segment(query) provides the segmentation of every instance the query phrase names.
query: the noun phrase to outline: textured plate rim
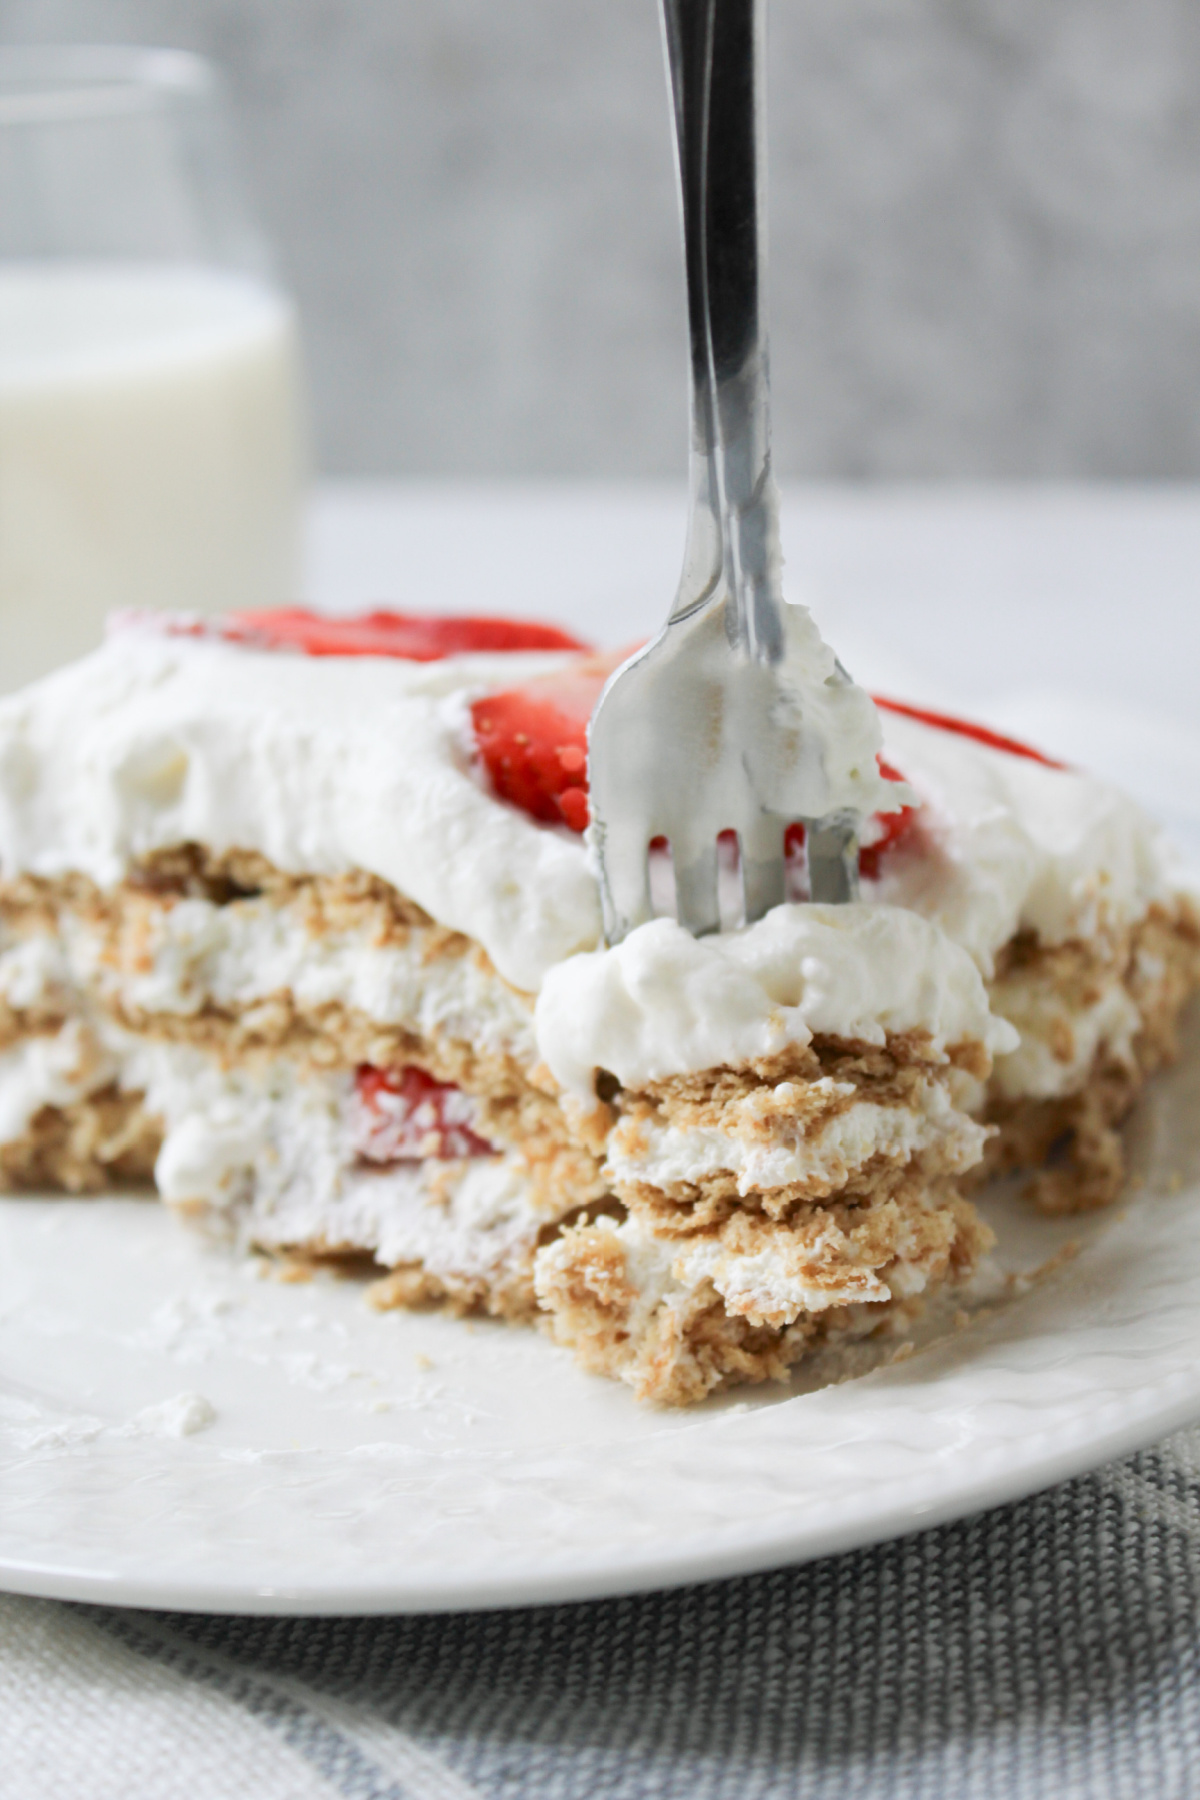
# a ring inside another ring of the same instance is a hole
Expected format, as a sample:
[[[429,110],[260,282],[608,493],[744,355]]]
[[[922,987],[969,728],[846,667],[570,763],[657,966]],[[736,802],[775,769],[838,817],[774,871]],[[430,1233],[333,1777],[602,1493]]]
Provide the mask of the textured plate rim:
[[[843,1554],[947,1524],[1045,1490],[1140,1449],[1200,1419],[1200,1366],[1178,1369],[1129,1392],[1126,1405],[1107,1400],[1099,1410],[1119,1414],[1094,1430],[1086,1414],[1073,1441],[1063,1444],[1061,1432],[1042,1429],[1030,1434],[1007,1470],[986,1469],[975,1478],[940,1484],[925,1472],[897,1485],[903,1490],[890,1505],[868,1506],[837,1521],[773,1530],[751,1540],[714,1533],[691,1541],[676,1552],[625,1550],[619,1561],[571,1558],[548,1570],[517,1562],[501,1576],[399,1581],[250,1585],[207,1578],[191,1581],[171,1576],[109,1575],[65,1561],[11,1558],[0,1549],[0,1588],[15,1594],[75,1602],[221,1615],[300,1616],[427,1614],[586,1602],[753,1574]],[[983,1453],[984,1459],[1012,1453],[1012,1445],[992,1444]]]

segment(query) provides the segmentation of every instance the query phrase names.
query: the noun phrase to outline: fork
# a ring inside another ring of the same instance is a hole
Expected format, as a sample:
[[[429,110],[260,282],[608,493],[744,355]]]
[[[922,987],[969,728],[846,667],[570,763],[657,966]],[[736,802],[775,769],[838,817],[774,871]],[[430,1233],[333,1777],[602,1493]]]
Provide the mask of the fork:
[[[684,245],[691,374],[690,508],[682,577],[665,628],[609,678],[589,727],[590,838],[598,860],[606,940],[612,944],[652,917],[651,846],[670,845],[677,920],[696,935],[721,928],[718,839],[735,832],[741,884],[741,922],[752,923],[785,898],[785,831],[803,823],[811,899],[841,903],[857,896],[857,829],[875,794],[878,733],[871,704],[824,646],[807,611],[783,600],[777,492],[771,471],[767,339],[762,281],[764,135],[761,104],[764,0],[661,0],[673,112]]]

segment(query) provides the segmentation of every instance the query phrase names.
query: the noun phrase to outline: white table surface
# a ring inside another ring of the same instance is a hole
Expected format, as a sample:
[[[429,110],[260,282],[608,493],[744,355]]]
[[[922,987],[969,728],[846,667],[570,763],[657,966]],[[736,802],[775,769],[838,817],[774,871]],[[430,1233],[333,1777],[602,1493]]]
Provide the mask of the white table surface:
[[[875,689],[987,718],[1118,781],[1136,759],[1140,778],[1133,784],[1181,838],[1200,848],[1200,486],[805,486],[785,489],[782,525],[789,597],[806,601],[851,672]],[[455,484],[330,481],[316,492],[307,536],[306,599],[341,611],[379,603],[414,609],[520,614],[558,619],[600,643],[616,645],[644,637],[662,621],[678,578],[686,511],[683,486],[568,483]]]

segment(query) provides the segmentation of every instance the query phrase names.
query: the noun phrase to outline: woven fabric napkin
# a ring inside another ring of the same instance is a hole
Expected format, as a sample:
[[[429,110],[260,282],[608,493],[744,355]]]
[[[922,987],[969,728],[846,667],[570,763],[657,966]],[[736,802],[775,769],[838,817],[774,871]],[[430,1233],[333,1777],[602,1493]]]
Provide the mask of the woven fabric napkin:
[[[7,1800],[639,1800],[1086,1800],[1172,1800],[1200,1793],[1200,1430],[1189,1430],[1155,1448],[1020,1503],[900,1541],[790,1570],[621,1600],[508,1612],[366,1619],[267,1619],[163,1615],[0,1597],[0,1794]]]

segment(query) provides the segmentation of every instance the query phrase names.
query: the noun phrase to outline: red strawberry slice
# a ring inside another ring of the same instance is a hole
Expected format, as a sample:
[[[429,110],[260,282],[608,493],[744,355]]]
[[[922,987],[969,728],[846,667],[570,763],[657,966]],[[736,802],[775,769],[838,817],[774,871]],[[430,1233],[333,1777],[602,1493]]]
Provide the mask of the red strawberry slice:
[[[624,651],[591,657],[568,670],[474,701],[471,711],[478,748],[496,794],[542,822],[564,824],[582,834],[590,820],[587,793],[587,725],[608,676],[630,652]]]
[[[873,699],[877,707],[954,734],[966,736],[991,748],[1038,762],[1044,766],[1056,769],[1065,769],[1067,765],[1048,756],[1020,740],[997,732],[987,727],[951,715],[883,697],[874,694]]]
[[[352,1136],[355,1153],[367,1161],[382,1164],[431,1158],[454,1159],[495,1154],[495,1148],[473,1129],[476,1112],[474,1102],[455,1085],[438,1082],[414,1065],[397,1070],[362,1065],[356,1070]]]
[[[314,656],[378,656],[426,663],[470,652],[559,651],[588,652],[591,646],[558,627],[538,622],[494,617],[408,614],[382,610],[350,617],[325,616],[299,607],[250,611],[209,618],[192,615],[159,614],[137,609],[109,615],[107,631],[138,630],[169,636],[224,641],[260,650],[291,650]]]
[[[860,847],[859,856],[860,875],[868,879],[877,879],[880,872],[880,860],[884,854],[903,843],[910,835],[918,820],[919,808],[905,804],[895,812],[874,814],[868,825],[872,839]],[[877,760],[881,776],[888,781],[903,782],[904,776],[880,756]]]
[[[299,607],[233,614],[225,622],[235,635],[267,648],[294,648],[312,656],[385,656],[426,663],[462,653],[531,650],[586,651],[591,647],[555,625],[494,617],[408,614],[382,610],[352,617],[329,617]]]
[[[859,848],[859,871],[864,878],[878,879],[880,860],[884,853],[903,842],[910,834],[917,821],[919,808],[906,805],[894,812],[874,814],[866,827],[871,834],[870,841]],[[784,841],[785,859],[799,861],[806,838],[805,826],[797,821],[786,829]],[[880,756],[877,761],[884,780],[901,782],[905,777]]]

